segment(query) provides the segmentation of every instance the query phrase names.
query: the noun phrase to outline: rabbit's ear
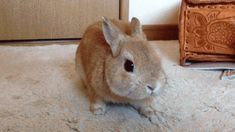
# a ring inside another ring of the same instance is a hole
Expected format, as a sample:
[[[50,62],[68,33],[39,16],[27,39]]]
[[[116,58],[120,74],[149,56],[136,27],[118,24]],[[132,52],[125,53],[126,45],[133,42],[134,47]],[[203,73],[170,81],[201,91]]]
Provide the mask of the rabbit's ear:
[[[120,53],[122,45],[121,44],[121,40],[122,42],[125,38],[125,35],[113,24],[112,23],[110,20],[104,17],[103,16],[102,28],[104,36],[106,41],[109,45],[112,51],[113,56],[117,56]]]
[[[139,18],[133,17],[131,21],[131,36],[133,37],[137,37],[143,40],[147,40],[145,35],[142,29],[142,26],[139,20],[137,19]]]

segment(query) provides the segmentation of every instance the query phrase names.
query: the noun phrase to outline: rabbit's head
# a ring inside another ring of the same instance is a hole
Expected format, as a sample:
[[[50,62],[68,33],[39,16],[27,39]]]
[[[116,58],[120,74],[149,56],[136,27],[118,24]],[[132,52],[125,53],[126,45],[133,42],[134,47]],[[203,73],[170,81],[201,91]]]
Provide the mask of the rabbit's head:
[[[105,39],[111,50],[112,54],[106,58],[105,63],[105,78],[109,87],[111,92],[119,96],[134,100],[139,100],[147,98],[155,95],[164,84],[165,82],[165,75],[161,66],[161,61],[158,55],[155,50],[151,47],[146,38],[142,30],[142,26],[137,18],[132,18],[130,25],[131,29],[131,35],[127,35],[120,31],[117,26],[115,26],[112,22],[105,18],[104,17],[102,25],[103,32]]]

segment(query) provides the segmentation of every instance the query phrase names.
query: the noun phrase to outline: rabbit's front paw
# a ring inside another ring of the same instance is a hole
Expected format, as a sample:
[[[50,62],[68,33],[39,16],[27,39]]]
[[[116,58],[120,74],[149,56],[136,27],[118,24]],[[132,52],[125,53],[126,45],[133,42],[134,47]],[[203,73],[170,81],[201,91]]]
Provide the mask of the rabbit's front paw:
[[[99,115],[104,115],[106,111],[106,104],[104,102],[100,101],[98,102],[92,103],[90,107],[90,110],[94,113],[92,114]]]
[[[157,110],[156,108],[149,106],[150,107],[146,107],[140,108],[140,113],[146,117],[151,121],[151,123],[155,124],[162,128],[163,127],[169,128],[168,123],[167,124],[166,118],[164,113]]]

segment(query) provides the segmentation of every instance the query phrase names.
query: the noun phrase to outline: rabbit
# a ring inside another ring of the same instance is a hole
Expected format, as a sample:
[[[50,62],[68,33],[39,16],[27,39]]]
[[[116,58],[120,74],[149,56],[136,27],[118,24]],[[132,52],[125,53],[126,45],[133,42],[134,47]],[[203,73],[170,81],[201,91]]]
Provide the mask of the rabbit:
[[[130,104],[135,108],[143,115],[153,121],[159,118],[157,115],[157,107],[155,106],[154,99],[159,91],[159,90],[163,88],[166,82],[166,76],[161,65],[161,60],[158,54],[150,45],[146,38],[139,20],[136,17],[132,18],[130,23],[119,20],[110,20],[104,17],[103,20],[96,23],[88,27],[81,40],[76,52],[76,68],[79,75],[86,88],[90,103],[90,110],[95,114],[105,114],[106,110],[106,103]]]

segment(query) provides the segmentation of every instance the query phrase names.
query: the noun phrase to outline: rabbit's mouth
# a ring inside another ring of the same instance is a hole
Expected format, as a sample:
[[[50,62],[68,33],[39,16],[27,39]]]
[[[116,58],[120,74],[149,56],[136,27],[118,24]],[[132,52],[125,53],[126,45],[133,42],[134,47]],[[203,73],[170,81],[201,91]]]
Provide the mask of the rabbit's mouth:
[[[149,95],[152,97],[157,96],[158,92],[153,92]]]
[[[127,97],[131,96],[133,93],[137,88],[134,88],[134,89],[128,92]]]
[[[128,98],[132,100],[140,100],[144,99],[149,96],[146,92],[147,91],[140,90],[143,88],[141,87],[137,87],[133,88],[131,91],[130,90],[126,96]]]
[[[145,86],[142,82],[139,82],[139,84],[137,86],[130,90],[126,96],[127,97],[131,99],[138,100],[144,99],[149,97],[156,96],[161,86],[160,84],[156,85],[156,87],[155,88],[151,90]]]

